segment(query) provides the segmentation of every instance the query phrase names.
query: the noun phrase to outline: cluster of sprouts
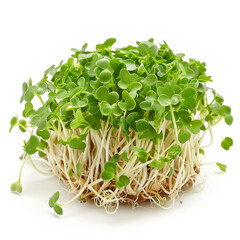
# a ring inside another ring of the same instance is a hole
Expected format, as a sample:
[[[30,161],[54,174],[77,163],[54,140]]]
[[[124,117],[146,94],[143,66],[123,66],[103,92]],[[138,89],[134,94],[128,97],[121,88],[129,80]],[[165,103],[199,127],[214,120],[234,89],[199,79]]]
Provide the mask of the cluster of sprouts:
[[[84,201],[93,200],[96,205],[105,208],[107,212],[114,213],[118,208],[120,203],[128,203],[135,207],[147,200],[163,208],[172,206],[182,190],[191,188],[199,174],[204,152],[203,139],[208,130],[212,139],[212,127],[222,119],[230,126],[233,120],[230,107],[223,105],[223,98],[213,89],[207,87],[207,82],[212,81],[210,76],[206,75],[205,64],[195,60],[183,61],[184,54],[174,54],[165,42],[158,47],[153,43],[153,39],[143,42],[137,42],[137,46],[129,46],[114,50],[110,49],[116,40],[108,39],[102,44],[98,44],[95,51],[90,52],[86,51],[87,43],[80,50],[72,49],[74,53],[66,63],[61,62],[58,66],[52,66],[46,71],[42,80],[34,86],[31,81],[23,83],[23,94],[20,101],[26,101],[23,113],[24,119],[12,117],[10,130],[17,124],[22,132],[29,131],[30,137],[24,144],[23,166],[26,161],[30,161],[35,169],[44,174],[55,174],[68,188],[75,196],[67,203],[58,203],[59,191],[54,194],[49,200],[49,204],[59,216],[63,212],[61,207],[66,205],[77,199]],[[18,180],[11,185],[11,191],[22,192],[21,180],[22,168]],[[220,145],[227,151],[234,143],[230,137],[225,137]],[[31,101],[35,96],[39,99],[42,106],[35,110]],[[225,171],[227,166],[217,163],[221,170]],[[41,162],[42,168],[35,164],[35,160]],[[213,95],[210,101],[207,96],[209,92]]]

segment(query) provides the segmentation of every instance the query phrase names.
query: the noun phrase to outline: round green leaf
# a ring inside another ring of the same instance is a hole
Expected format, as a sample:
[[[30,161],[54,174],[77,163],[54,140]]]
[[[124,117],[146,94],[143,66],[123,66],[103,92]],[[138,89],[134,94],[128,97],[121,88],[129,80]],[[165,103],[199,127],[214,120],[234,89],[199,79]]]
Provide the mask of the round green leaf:
[[[119,178],[119,182],[121,182],[123,186],[127,186],[128,185],[130,181],[128,177],[124,175],[121,175]]]
[[[57,205],[53,205],[55,206],[53,207],[56,214],[57,213],[58,215],[62,215],[63,213],[63,211],[61,207]]]
[[[160,95],[158,99],[160,104],[163,106],[169,106],[171,104],[171,100],[168,96],[164,94],[165,95]]]
[[[182,94],[181,94],[183,99],[194,98],[196,97],[197,93],[195,89],[191,87],[189,87],[185,88],[182,92]]]
[[[20,193],[22,192],[22,187],[20,182],[18,181],[16,182],[14,182],[11,186],[10,188],[12,192],[13,191]]]
[[[46,92],[47,88],[47,84],[44,82],[40,82],[37,86],[36,92],[37,94],[42,95]]]
[[[116,165],[112,162],[108,162],[104,164],[104,170],[106,171],[115,173],[116,171]]]
[[[107,70],[103,70],[100,74],[99,77],[99,81],[104,84],[105,84],[109,83],[112,79],[112,74],[109,70],[105,69]]]
[[[81,138],[75,137],[73,139],[72,137],[69,143],[69,146],[74,149],[76,149],[84,151],[84,150],[86,146],[86,145],[82,140]]]
[[[101,102],[99,106],[100,108],[101,113],[106,116],[110,115],[112,111],[111,108],[111,106],[108,102],[104,101],[102,102]]]
[[[36,134],[46,140],[50,138],[50,134],[48,130],[47,129],[43,130],[42,131],[38,129],[36,132]]]
[[[114,177],[114,173],[113,172],[109,172],[105,170],[101,173],[101,178],[104,180],[110,180]]]
[[[157,78],[155,74],[150,74],[144,79],[143,83],[144,81],[144,84],[151,86],[155,84],[157,82]]]
[[[233,117],[229,114],[227,114],[224,119],[227,124],[230,125],[231,125],[233,121]]]
[[[103,69],[105,69],[109,68],[110,64],[109,60],[105,58],[98,60],[96,63],[97,66]]]
[[[181,130],[178,135],[178,138],[179,142],[183,144],[190,139],[191,135],[188,131],[184,130]]]
[[[228,149],[233,145],[233,141],[232,138],[228,137],[225,137],[221,143],[222,148],[226,150],[230,150]]]
[[[156,159],[152,159],[154,160],[149,164],[149,166],[157,169],[157,170],[161,170],[163,168],[165,163],[162,161]]]

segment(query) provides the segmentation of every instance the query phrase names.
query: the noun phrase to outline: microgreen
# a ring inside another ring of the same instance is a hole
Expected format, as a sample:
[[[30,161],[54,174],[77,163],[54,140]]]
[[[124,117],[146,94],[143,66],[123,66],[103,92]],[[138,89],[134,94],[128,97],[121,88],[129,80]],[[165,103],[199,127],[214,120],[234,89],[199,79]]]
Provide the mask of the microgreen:
[[[11,191],[15,191],[19,193],[23,192],[22,191],[22,187],[20,182],[18,181],[13,183],[12,182],[11,188],[10,186]]]
[[[49,206],[54,209],[54,210],[58,215],[62,215],[63,211],[59,204],[57,202],[59,198],[60,194],[59,192],[55,192],[49,200]]]
[[[218,162],[216,164],[219,168],[221,171],[226,172],[227,166]]]
[[[228,149],[233,145],[233,141],[232,138],[228,137],[226,137],[222,140],[221,144],[222,148],[226,150],[230,150]]]
[[[153,160],[149,165],[149,166],[157,169],[157,170],[161,170],[164,166],[165,163],[162,161],[157,159],[153,159]]]
[[[190,139],[191,135],[187,130],[181,130],[178,135],[178,138],[179,142],[183,144]]]
[[[197,141],[196,146],[201,142],[199,136],[204,135],[206,131],[212,133],[211,128],[223,119],[227,125],[231,125],[233,121],[230,107],[224,104],[224,98],[206,84],[212,81],[211,76],[206,75],[206,64],[195,59],[183,60],[184,54],[175,54],[165,42],[157,46],[152,38],[147,41],[137,42],[136,47],[131,45],[113,50],[113,45],[117,39],[109,38],[104,43],[96,45],[96,50],[88,52],[86,43],[78,50],[73,47],[71,57],[57,65],[52,65],[45,71],[42,79],[34,85],[31,79],[23,83],[20,103],[24,102],[22,117],[14,116],[10,121],[9,133],[15,125],[23,132],[31,133],[29,137],[24,143],[24,152],[29,158],[34,154],[47,158],[48,152],[53,144],[67,148],[68,159],[73,158],[69,152],[74,149],[73,157],[80,155],[74,153],[78,151],[85,156],[96,153],[98,157],[94,158],[100,165],[95,167],[101,171],[101,178],[118,188],[127,187],[133,177],[125,170],[137,164],[131,162],[136,160],[138,164],[166,172],[169,178],[174,173],[174,161],[181,159],[187,154],[183,150],[185,145]],[[79,157],[75,163],[70,161],[67,167],[66,176],[81,176],[85,166]],[[57,214],[62,215],[61,205],[57,203],[59,196],[58,191],[50,199],[49,204]],[[91,139],[90,135],[95,133],[99,131],[97,135],[96,148],[92,153],[91,146],[86,146]],[[225,137],[221,143],[223,149],[228,150],[233,144],[233,140],[229,137]],[[11,185],[11,190],[21,192],[22,188],[19,180]],[[127,142],[124,149],[119,145],[113,146],[112,139],[116,139]],[[97,143],[106,139],[114,150],[109,151],[105,145]],[[226,171],[226,165],[216,163],[222,171]],[[58,139],[52,143],[51,138],[56,135]],[[199,145],[199,154],[205,153]],[[212,94],[211,100],[208,99],[208,93]],[[104,157],[104,164],[99,161]],[[121,132],[116,136],[116,130]],[[96,171],[95,176],[100,176]],[[39,103],[35,105],[35,99]],[[100,145],[103,149],[99,150]]]
[[[130,181],[128,177],[124,175],[121,175],[119,178],[119,180],[116,180],[116,186],[117,188],[121,188],[128,185]]]
[[[178,156],[181,155],[182,150],[180,146],[178,145],[174,145],[172,146],[171,146],[168,152],[168,156],[172,159],[174,159]]]

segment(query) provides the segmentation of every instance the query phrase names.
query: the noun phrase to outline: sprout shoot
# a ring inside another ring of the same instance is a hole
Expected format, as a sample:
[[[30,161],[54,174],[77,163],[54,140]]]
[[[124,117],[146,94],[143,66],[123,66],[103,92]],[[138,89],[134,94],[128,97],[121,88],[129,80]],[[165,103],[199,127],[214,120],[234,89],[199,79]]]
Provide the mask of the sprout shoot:
[[[96,44],[96,51],[87,51],[87,43],[80,50],[72,49],[73,53],[68,60],[46,70],[42,79],[34,85],[31,79],[22,86],[22,96],[20,102],[24,102],[23,119],[14,116],[10,122],[10,133],[14,126],[18,126],[21,131],[29,133],[29,137],[24,143],[24,164],[28,159],[37,171],[44,173],[51,172],[57,176],[69,189],[75,196],[66,203],[56,203],[59,199],[59,192],[54,193],[49,201],[49,206],[60,216],[63,212],[62,207],[78,199],[82,201],[93,200],[96,205],[103,207],[110,213],[114,213],[118,208],[120,203],[128,203],[138,207],[143,201],[149,201],[163,208],[169,203],[173,205],[182,189],[191,187],[196,180],[201,168],[205,148],[203,141],[206,132],[210,133],[211,139],[210,146],[213,138],[212,127],[223,119],[230,126],[234,120],[231,114],[231,108],[223,104],[224,100],[214,89],[207,86],[208,82],[212,81],[211,76],[206,75],[206,64],[195,59],[183,60],[185,54],[174,54],[165,41],[159,47],[153,43],[153,39],[113,50],[112,46],[117,40],[113,38],[109,38],[102,44]],[[10,186],[12,191],[22,192],[21,179],[22,167],[17,181]],[[233,140],[229,137],[225,137],[221,143],[222,149],[227,150],[233,145]],[[34,157],[37,153],[47,170],[40,169],[34,163]],[[216,162],[221,171],[226,171],[226,165]],[[35,97],[41,106],[33,105]]]

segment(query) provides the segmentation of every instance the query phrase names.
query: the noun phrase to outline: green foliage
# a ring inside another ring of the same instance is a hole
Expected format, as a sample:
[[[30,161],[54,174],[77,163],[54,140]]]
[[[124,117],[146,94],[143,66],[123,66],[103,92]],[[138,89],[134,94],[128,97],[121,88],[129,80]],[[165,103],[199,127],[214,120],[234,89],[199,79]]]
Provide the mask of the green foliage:
[[[121,157],[117,154],[115,154],[109,161],[104,164],[104,170],[101,174],[101,178],[104,180],[110,180],[114,178],[117,168],[116,165],[120,158]]]
[[[116,179],[116,186],[117,188],[121,188],[127,186],[128,185],[130,181],[128,177],[124,175],[121,175],[119,178],[119,180]]]
[[[172,146],[171,146],[168,152],[168,156],[172,159],[174,159],[178,156],[181,155],[182,150],[180,146],[178,145],[174,145]]]
[[[179,142],[183,144],[190,139],[191,135],[187,130],[181,130],[178,135],[178,138]]]
[[[46,141],[50,138],[52,131],[62,131],[63,127],[74,130],[80,127],[81,135],[74,134],[67,139],[59,139],[58,144],[67,145],[71,148],[84,151],[86,145],[85,140],[88,133],[91,129],[96,130],[100,129],[102,122],[109,122],[113,128],[122,130],[128,141],[131,131],[137,132],[139,138],[152,141],[155,146],[173,130],[175,138],[165,158],[156,159],[143,148],[132,148],[136,153],[138,160],[142,163],[152,160],[149,166],[161,170],[167,163],[170,170],[169,177],[173,171],[169,163],[182,153],[181,145],[188,141],[192,135],[202,133],[218,123],[222,119],[230,126],[233,121],[230,107],[223,104],[224,100],[214,89],[207,87],[208,82],[212,81],[211,76],[206,75],[206,68],[205,63],[193,59],[183,60],[184,54],[174,54],[165,41],[158,47],[151,38],[147,41],[137,42],[137,46],[128,46],[112,50],[112,46],[116,42],[116,38],[111,38],[100,44],[96,44],[96,51],[86,51],[87,44],[83,45],[81,49],[72,49],[73,54],[66,62],[61,61],[58,66],[52,65],[45,71],[42,79],[34,85],[31,79],[23,83],[20,102],[24,102],[23,119],[14,116],[10,122],[10,133],[14,126],[18,126],[21,131],[31,133],[30,137],[24,144],[24,151],[30,155],[38,152],[39,156],[45,156],[44,149],[48,146]],[[117,187],[127,186],[129,179],[125,176],[121,176],[117,179],[116,174],[118,170],[118,161],[131,162],[131,157],[125,152],[120,156],[116,153],[105,165],[101,175],[103,180],[110,180],[114,179]],[[222,141],[221,145],[226,151],[232,146],[233,142],[231,138],[227,137]],[[169,121],[169,128],[163,132],[160,128],[165,121]],[[62,213],[61,208],[56,203],[53,207],[58,214]],[[37,107],[34,102],[39,99],[42,107]],[[213,97],[209,102],[207,98],[208,93],[212,93]],[[78,175],[82,174],[80,164],[77,168]],[[15,184],[12,188],[20,191],[20,186]]]
[[[105,121],[108,117],[115,128],[121,125],[127,138],[130,130],[140,132],[140,137],[156,141],[158,127],[165,118],[172,121],[170,128],[177,126],[178,138],[180,143],[186,142],[192,134],[197,134],[201,131],[205,131],[204,121],[213,125],[223,118],[228,125],[232,124],[233,120],[230,107],[223,105],[223,98],[213,89],[208,88],[204,85],[212,78],[205,75],[206,69],[205,64],[195,60],[182,61],[183,54],[175,54],[165,42],[158,47],[153,43],[153,39],[137,43],[137,47],[131,46],[119,48],[114,51],[111,49],[116,40],[115,38],[109,38],[104,43],[96,45],[96,51],[86,52],[87,44],[83,44],[82,50],[72,49],[74,53],[64,64],[63,60],[58,66],[53,65],[45,71],[43,79],[34,86],[31,79],[23,84],[21,102],[26,101],[23,113],[23,118],[29,118],[29,122],[13,117],[11,121],[10,132],[15,125],[19,125],[20,130],[25,131],[29,127],[37,127],[37,135],[46,140],[49,136],[54,120],[60,120],[72,129],[80,128],[99,129],[101,120]],[[70,145],[75,149],[84,149],[84,143],[74,138]],[[39,98],[43,106],[35,110],[31,101],[35,95]],[[213,93],[214,99],[210,104],[204,105],[207,90]],[[133,121],[129,121],[130,116],[133,112],[137,113]],[[47,94],[48,99],[44,102],[40,96]],[[201,118],[194,119],[197,112],[201,113]],[[171,119],[170,109],[172,108],[175,118]]]
[[[154,128],[145,120],[143,119],[141,119],[137,121],[136,124],[137,131],[140,132],[140,137],[143,138],[147,138],[152,139],[156,136],[156,132]]]
[[[9,132],[11,132],[13,127],[16,125],[17,125],[17,117],[14,116],[14,118],[13,116],[10,122],[10,127]]]
[[[60,194],[59,192],[55,192],[49,200],[49,206],[54,209],[55,213],[59,215],[62,215],[63,213],[63,211],[59,204],[57,202],[59,198]]]
[[[232,138],[228,137],[226,137],[222,140],[221,144],[222,148],[226,150],[230,150],[228,149],[233,145],[233,141]]]
[[[219,168],[221,171],[226,172],[227,166],[218,162],[216,164]]]
[[[104,164],[104,170],[101,174],[101,178],[104,180],[110,180],[115,179],[115,183],[117,188],[121,188],[126,186],[128,185],[130,181],[128,177],[124,175],[121,175],[118,180],[116,175],[117,167],[116,165],[120,158],[119,154],[115,154],[109,161]]]
[[[37,149],[40,143],[39,138],[33,135],[32,135],[26,144],[25,143],[24,149],[27,154],[31,155],[35,153],[36,151],[37,153]]]
[[[165,163],[159,159],[160,160],[156,159],[152,159],[154,160],[148,165],[150,166],[157,169],[157,170],[161,170],[164,166]]]
[[[22,192],[22,187],[20,181],[17,181],[13,183],[12,184],[10,188],[12,192],[13,191],[20,193]]]

